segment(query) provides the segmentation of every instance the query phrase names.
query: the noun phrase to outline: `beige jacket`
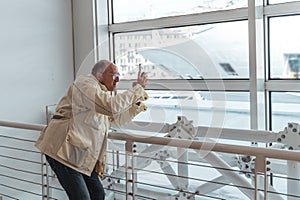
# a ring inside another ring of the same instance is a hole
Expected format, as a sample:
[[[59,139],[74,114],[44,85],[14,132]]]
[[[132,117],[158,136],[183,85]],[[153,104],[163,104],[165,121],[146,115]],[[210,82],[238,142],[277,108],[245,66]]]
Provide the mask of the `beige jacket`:
[[[35,145],[42,153],[46,154],[69,167],[89,176],[95,167],[99,174],[103,171],[104,158],[106,149],[107,134],[111,123],[121,126],[132,120],[135,116],[143,110],[142,104],[138,103],[147,99],[148,97],[142,86],[138,85],[131,89],[112,97],[104,85],[100,84],[96,78],[92,75],[85,75],[77,78],[75,82],[70,87],[66,94],[60,101],[56,109],[55,115],[61,116],[61,119],[52,119],[46,128],[42,132]]]

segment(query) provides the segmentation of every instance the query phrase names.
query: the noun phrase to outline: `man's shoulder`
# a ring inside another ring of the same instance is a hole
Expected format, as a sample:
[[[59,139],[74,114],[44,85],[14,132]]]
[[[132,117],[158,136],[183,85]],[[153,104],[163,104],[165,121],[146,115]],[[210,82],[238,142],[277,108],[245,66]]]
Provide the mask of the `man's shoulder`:
[[[92,88],[101,91],[107,92],[107,90],[105,86],[100,83],[99,82],[96,78],[96,77],[91,74],[87,75],[81,75],[77,77],[74,83],[76,87],[78,87],[82,89],[90,89]]]
[[[96,80],[96,78],[91,74],[85,74],[81,75],[80,74],[77,78],[76,76],[76,80],[74,81],[87,80]]]
[[[80,84],[90,84],[95,85],[93,84],[98,84],[98,82],[96,78],[91,74],[87,74],[89,75],[81,75],[76,78],[75,83]]]

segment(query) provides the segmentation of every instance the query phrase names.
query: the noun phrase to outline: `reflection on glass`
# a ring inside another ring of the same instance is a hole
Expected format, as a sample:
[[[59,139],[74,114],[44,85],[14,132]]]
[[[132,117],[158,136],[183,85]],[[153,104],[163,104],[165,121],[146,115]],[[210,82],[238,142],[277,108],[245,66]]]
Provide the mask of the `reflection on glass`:
[[[232,79],[249,78],[248,41],[247,21],[237,21],[235,22],[220,23],[198,26],[192,26],[177,28],[115,34],[114,37],[115,49],[115,61],[118,66],[122,78],[128,79],[133,78],[136,73],[139,63],[148,74],[148,77],[152,79],[218,79],[227,78]]]
[[[271,98],[272,124],[272,131],[276,131],[276,132],[284,130],[284,129],[288,124],[290,122],[300,123],[300,104],[299,106],[300,98],[300,92],[272,92],[271,94]]]
[[[249,110],[250,106],[249,99],[249,93],[243,92],[223,92],[191,91],[147,91],[149,95],[150,99],[144,102],[148,108],[147,111],[138,115],[135,119],[137,121],[164,123],[175,123],[177,120],[177,116],[186,116],[188,120],[192,120],[194,126],[199,126],[222,127],[228,128],[249,129],[250,127],[250,114]]]
[[[297,24],[299,24],[300,16],[288,16],[286,17],[282,17],[270,18],[270,72],[271,78],[276,79],[299,79],[300,75],[300,45],[299,47],[300,39],[300,28]]]
[[[117,23],[122,22],[157,18],[171,16],[184,15],[196,13],[200,13],[219,10],[225,10],[243,7],[247,7],[247,0],[185,0],[187,1],[179,0],[141,0],[113,0],[113,6],[114,22]]]
[[[291,2],[295,2],[300,0],[268,0],[269,2],[269,4],[275,4],[280,3]]]

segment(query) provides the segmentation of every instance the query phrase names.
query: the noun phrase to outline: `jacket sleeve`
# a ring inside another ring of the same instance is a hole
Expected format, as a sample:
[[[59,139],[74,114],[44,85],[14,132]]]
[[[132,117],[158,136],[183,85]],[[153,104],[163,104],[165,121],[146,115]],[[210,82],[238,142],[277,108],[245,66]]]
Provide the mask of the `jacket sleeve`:
[[[108,116],[113,117],[113,118],[117,116],[126,111],[129,111],[132,107],[131,113],[133,113],[133,110],[135,106],[138,102],[144,101],[148,99],[148,95],[140,85],[137,85],[131,89],[118,94],[112,97],[111,95],[104,92],[103,91],[99,94],[95,96],[95,104],[96,112],[102,113],[101,112],[102,110],[106,110]]]
[[[111,123],[115,126],[120,127],[128,123],[129,122],[137,115],[141,112],[146,111],[147,107],[141,102],[138,102],[126,111],[113,116],[111,119]]]
[[[131,108],[138,102],[144,101],[144,100],[148,99],[148,96],[144,89],[139,85],[137,85],[131,89],[125,91],[115,96],[112,96],[107,92],[101,89],[98,83],[82,80],[84,81],[75,81],[73,89],[72,100],[73,112],[76,107],[83,107],[89,110],[95,110],[95,112],[112,117],[117,116],[121,113],[126,111],[133,113],[133,111],[127,111]],[[78,111],[83,110],[79,108]]]

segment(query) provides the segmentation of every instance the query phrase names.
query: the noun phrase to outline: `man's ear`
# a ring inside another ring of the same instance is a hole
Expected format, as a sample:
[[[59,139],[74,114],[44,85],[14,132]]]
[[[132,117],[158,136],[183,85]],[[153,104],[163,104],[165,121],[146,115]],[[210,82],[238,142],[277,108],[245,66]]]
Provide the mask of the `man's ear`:
[[[101,72],[97,72],[96,75],[96,79],[100,82],[102,82],[103,78],[102,73]]]

